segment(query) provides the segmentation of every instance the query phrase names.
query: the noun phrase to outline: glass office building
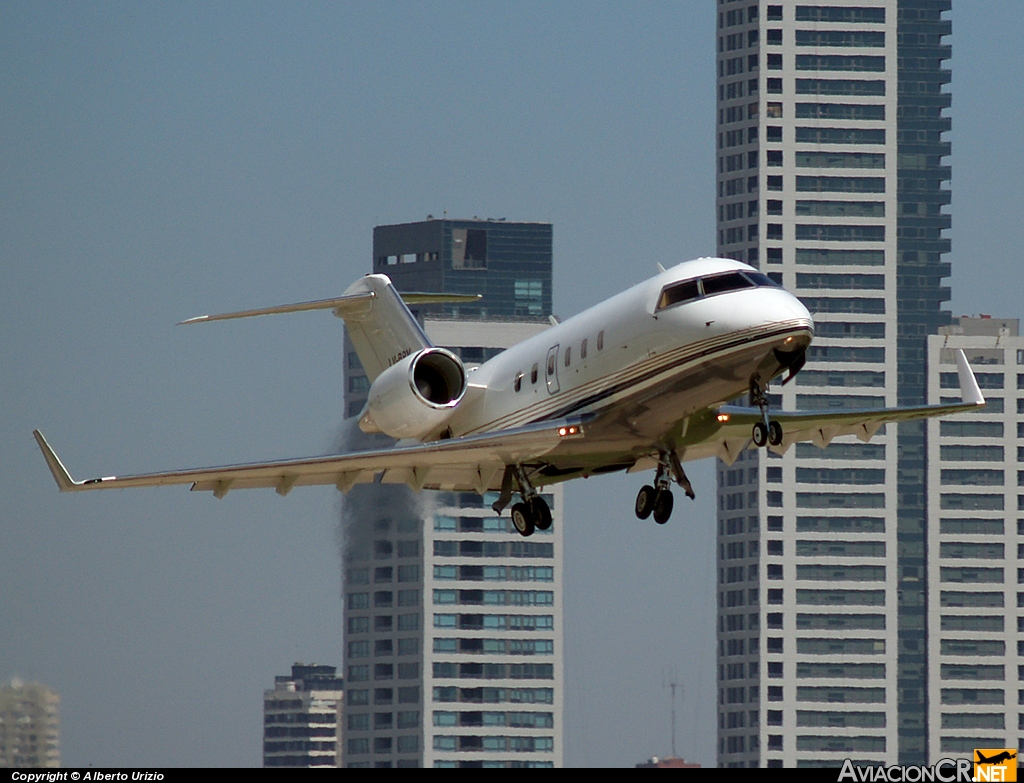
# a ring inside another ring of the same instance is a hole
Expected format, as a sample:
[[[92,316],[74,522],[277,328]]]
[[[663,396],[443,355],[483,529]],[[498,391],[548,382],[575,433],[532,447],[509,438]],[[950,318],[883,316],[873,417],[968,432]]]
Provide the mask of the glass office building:
[[[925,403],[927,337],[949,321],[945,229],[949,227],[948,116],[949,0],[832,0],[826,4],[721,0],[717,3],[717,253],[756,265],[802,299],[815,318],[816,336],[805,367],[791,385],[772,387],[772,405],[799,410],[868,408]],[[800,443],[785,454],[747,450],[735,463],[718,465],[718,590],[719,764],[723,766],[838,766],[845,757],[869,763],[925,763],[929,748],[927,623],[928,567],[926,553],[926,424],[884,427],[869,443],[841,437],[826,448]]]

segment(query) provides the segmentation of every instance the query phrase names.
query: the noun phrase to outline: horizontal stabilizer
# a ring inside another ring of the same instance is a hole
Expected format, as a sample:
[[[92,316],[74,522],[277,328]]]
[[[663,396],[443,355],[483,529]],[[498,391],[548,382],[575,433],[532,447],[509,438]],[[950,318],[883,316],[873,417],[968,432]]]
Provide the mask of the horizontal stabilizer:
[[[180,322],[176,325],[188,325],[198,323],[244,318],[267,315],[328,309],[334,310],[336,315],[343,317],[346,310],[351,310],[372,300],[377,294],[373,291],[366,291],[339,297],[220,314],[196,316]],[[483,297],[479,294],[469,295],[422,292],[399,293],[402,300],[408,305],[454,303],[469,303],[478,301]]]

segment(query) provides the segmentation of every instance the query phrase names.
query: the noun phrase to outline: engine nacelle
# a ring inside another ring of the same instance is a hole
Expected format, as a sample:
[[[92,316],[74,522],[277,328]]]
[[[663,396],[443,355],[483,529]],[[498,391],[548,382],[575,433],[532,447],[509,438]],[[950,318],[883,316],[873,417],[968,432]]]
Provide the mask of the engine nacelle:
[[[430,347],[414,353],[383,371],[374,381],[370,388],[366,407],[359,421],[360,428],[365,432],[382,432],[394,438],[421,438],[441,429],[463,397],[467,386],[465,369],[459,358],[443,348]]]

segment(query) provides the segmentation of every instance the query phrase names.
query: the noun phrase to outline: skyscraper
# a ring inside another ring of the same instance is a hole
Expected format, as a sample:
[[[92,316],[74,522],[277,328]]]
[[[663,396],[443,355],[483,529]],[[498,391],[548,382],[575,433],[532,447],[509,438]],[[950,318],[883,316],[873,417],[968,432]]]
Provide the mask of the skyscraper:
[[[959,755],[971,757],[974,748],[1024,747],[1024,691],[1019,690],[1024,671],[1024,574],[1020,558],[1024,556],[1024,470],[1024,385],[1024,344],[1017,319],[960,317],[928,340],[928,385],[930,401],[957,396],[955,349],[964,349],[988,402],[987,407],[971,414],[928,422],[928,603],[928,669],[929,759]]]
[[[347,711],[344,733],[347,766],[463,766],[474,767],[560,766],[562,757],[562,492],[559,486],[544,492],[555,518],[552,528],[525,540],[489,508],[497,493],[424,492],[416,496],[404,486],[371,485],[353,488],[345,502],[345,580]],[[432,342],[454,351],[470,367],[547,327],[551,293],[551,225],[499,221],[428,221],[424,223],[377,227],[374,232],[374,271],[388,274],[399,290],[484,294],[479,303],[422,307],[417,314]],[[350,346],[346,341],[346,410],[351,417],[361,411],[369,385]]]
[[[816,319],[816,340],[795,383],[772,390],[771,404],[791,409],[884,407],[925,402],[926,337],[948,322],[945,251],[949,196],[946,140],[949,73],[946,69],[949,0],[834,0],[822,5],[719,0],[717,23],[717,189],[718,253],[759,267],[801,297]],[[802,443],[783,455],[750,451],[718,470],[719,612],[719,764],[725,766],[805,766],[838,764],[845,756],[874,763],[925,763],[928,745],[925,518],[925,424],[906,424],[879,432],[868,444],[844,437],[823,449]]]
[[[37,683],[25,683],[16,679],[0,688],[0,767],[34,767],[53,768],[60,767],[58,695],[45,686]]]
[[[335,666],[294,663],[290,675],[276,676],[274,688],[264,692],[264,720],[263,767],[309,767],[324,768],[341,766],[341,719],[343,711],[343,680],[337,677]]]

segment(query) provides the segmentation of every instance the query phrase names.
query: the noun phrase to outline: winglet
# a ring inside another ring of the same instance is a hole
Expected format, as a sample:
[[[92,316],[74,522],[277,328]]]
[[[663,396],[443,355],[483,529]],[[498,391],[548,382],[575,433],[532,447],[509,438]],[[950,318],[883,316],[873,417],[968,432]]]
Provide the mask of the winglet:
[[[65,467],[49,445],[40,431],[34,429],[33,433],[60,491],[74,491],[80,488],[83,482],[77,482],[73,480]]]
[[[986,402],[971,368],[962,349],[958,349],[956,355],[959,380],[962,402],[974,404],[980,406],[984,406]]]

